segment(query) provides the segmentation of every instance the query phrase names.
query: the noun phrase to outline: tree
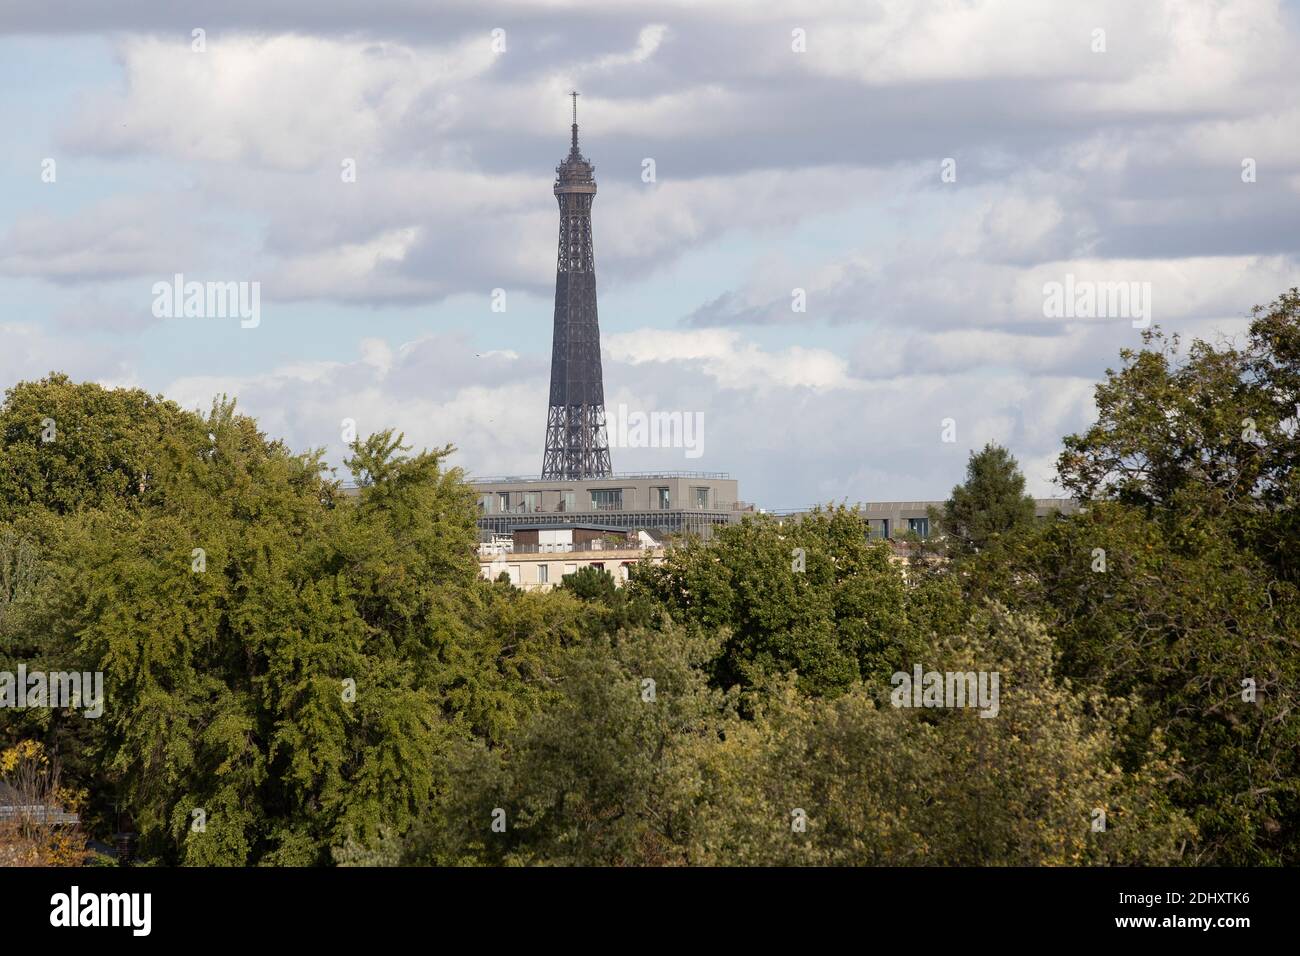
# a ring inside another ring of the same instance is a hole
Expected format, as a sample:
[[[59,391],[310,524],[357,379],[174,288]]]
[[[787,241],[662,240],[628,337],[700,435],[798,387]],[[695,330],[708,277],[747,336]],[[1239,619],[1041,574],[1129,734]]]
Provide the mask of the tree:
[[[1300,601],[1294,587],[1277,579],[1263,557],[1240,547],[1224,529],[1188,513],[1167,528],[1135,507],[1112,502],[1093,502],[1086,511],[998,543],[966,564],[963,581],[969,600],[978,595],[996,596],[1018,610],[1039,616],[1055,636],[1064,676],[1107,695],[1132,696],[1138,702],[1126,731],[1129,750],[1140,749],[1157,734],[1183,757],[1180,772],[1169,784],[1170,797],[1194,820],[1200,835],[1188,854],[1189,862],[1235,865],[1295,862],[1300,811],[1300,724],[1293,715],[1300,702]]]
[[[1143,333],[1144,349],[1122,351],[1123,369],[1108,372],[1096,391],[1099,420],[1082,435],[1068,436],[1058,465],[1062,481],[1071,492],[1085,500],[1104,498],[1142,506],[1170,506],[1177,491],[1190,488],[1223,507],[1250,508],[1253,501],[1267,509],[1294,508],[1300,440],[1296,426],[1300,402],[1300,290],[1293,289],[1267,308],[1257,307],[1244,343],[1215,345],[1196,339],[1182,359],[1179,336],[1167,337],[1156,327]]]
[[[614,579],[607,571],[587,566],[562,578],[559,588],[573,594],[584,601],[597,602],[610,606],[615,602],[617,589]]]
[[[116,501],[136,500],[147,494],[156,461],[167,445],[179,442],[193,452],[205,443],[201,419],[159,396],[151,396],[139,389],[107,389],[95,384],[75,384],[65,375],[52,373],[42,381],[18,384],[7,390],[0,411],[0,521],[9,520],[36,507],[63,514]]]
[[[1171,808],[1163,790],[1175,770],[1157,742],[1128,773],[1117,764],[1118,732],[1131,704],[1073,691],[1053,674],[1051,642],[1042,626],[994,607],[981,615],[960,639],[934,647],[927,662],[939,668],[1000,670],[1004,680],[997,717],[983,718],[973,711],[921,711],[892,708],[879,684],[857,683],[834,700],[804,695],[790,677],[770,678],[757,693],[762,703],[752,720],[740,717],[737,696],[710,688],[705,667],[717,648],[680,628],[636,632],[571,648],[562,655],[560,693],[500,749],[467,743],[454,762],[457,781],[408,841],[403,858],[412,864],[704,865],[1129,864],[1175,862],[1192,828],[1186,816]],[[347,859],[384,859],[380,844],[351,851]]]
[[[864,682],[833,701],[807,697],[788,682],[773,683],[755,720],[732,729],[702,757],[698,814],[688,858],[695,865],[1014,865],[1167,864],[1179,860],[1182,843],[1194,833],[1186,816],[1170,806],[1163,790],[1176,771],[1157,740],[1126,773],[1117,760],[1130,702],[1076,691],[1054,674],[1051,638],[1035,620],[992,606],[977,614],[959,638],[945,640],[928,651],[927,670],[1000,673],[1000,704],[996,716],[983,717],[973,709],[920,710],[893,706],[885,690]]]
[[[1042,619],[1057,638],[1063,673],[1088,688],[1139,699],[1126,746],[1136,750],[1158,733],[1183,756],[1182,771],[1170,784],[1170,795],[1196,823],[1200,835],[1189,851],[1190,861],[1220,865],[1293,864],[1300,859],[1300,600],[1296,555],[1300,550],[1296,505],[1300,458],[1294,402],[1300,399],[1300,300],[1294,290],[1256,315],[1243,344],[1194,342],[1183,357],[1179,343],[1152,330],[1143,350],[1125,350],[1124,365],[1097,388],[1098,421],[1082,434],[1068,437],[1058,464],[1061,483],[1084,500],[1083,513],[998,542],[966,565],[961,579],[968,599],[992,596]]]
[[[914,636],[907,623],[905,585],[887,544],[870,541],[868,521],[856,511],[842,507],[827,511],[819,509],[797,522],[780,523],[769,516],[747,517],[739,524],[720,528],[710,544],[692,543],[670,550],[663,564],[646,569],[631,581],[632,597],[646,596],[679,621],[708,633],[722,633],[726,636],[714,671],[718,686],[756,686],[766,675],[797,671],[801,688],[812,693],[835,695],[869,674],[889,674],[903,659]]]
[[[407,456],[399,437],[385,432],[354,445],[351,463],[363,487],[353,499],[323,473],[319,453],[293,454],[223,400],[205,417],[183,412],[179,428],[161,431],[150,455],[146,487],[62,482],[48,496],[53,504],[25,516],[38,531],[37,583],[3,615],[20,614],[33,653],[46,661],[104,673],[108,704],[101,720],[41,712],[45,736],[71,746],[87,765],[78,769],[100,806],[118,802],[135,821],[144,855],[165,862],[200,864],[308,864],[328,861],[331,847],[408,827],[445,781],[441,769],[451,741],[468,737],[476,726],[493,727],[499,656],[471,629],[480,614],[472,495],[459,472],[442,466],[449,449]],[[109,442],[68,458],[68,475],[87,475],[78,455],[123,459],[135,440],[111,433]],[[95,387],[55,383],[65,409],[120,399]],[[61,462],[68,452],[45,443],[34,451]]]
[[[1267,307],[1257,307],[1244,341],[1214,345],[1197,339],[1182,357],[1180,340],[1153,329],[1144,333],[1144,349],[1122,351],[1124,366],[1117,372],[1110,370],[1096,392],[1098,421],[1084,433],[1067,437],[1057,466],[1062,484],[1082,501],[1110,500],[1137,507],[1156,520],[1173,521],[1190,514],[1225,518],[1223,529],[1247,548],[1261,554],[1285,581],[1300,585],[1300,580],[1300,403],[1300,289],[1291,289]]]
[[[1025,494],[1025,480],[1018,468],[1015,458],[1003,447],[989,443],[981,451],[972,453],[968,462],[966,483],[955,486],[941,514],[931,514],[931,520],[937,525],[947,550],[953,556],[969,555],[982,549],[995,537],[1033,523],[1034,515],[1034,499]]]
[[[86,838],[79,824],[61,821],[58,815],[78,813],[87,795],[82,791],[73,791],[60,785],[60,768],[57,758],[51,759],[41,742],[25,740],[0,752],[0,804],[9,804],[22,810],[16,817],[0,818],[0,866],[83,866],[90,855],[86,845]]]
[[[734,700],[708,686],[707,672],[700,667],[717,653],[716,642],[672,626],[662,631],[639,630],[576,645],[555,659],[559,693],[500,749],[472,742],[460,746],[453,775],[462,785],[447,793],[409,840],[404,859],[415,864],[665,865],[685,862],[686,837],[695,819],[696,742],[717,740],[732,713]]]

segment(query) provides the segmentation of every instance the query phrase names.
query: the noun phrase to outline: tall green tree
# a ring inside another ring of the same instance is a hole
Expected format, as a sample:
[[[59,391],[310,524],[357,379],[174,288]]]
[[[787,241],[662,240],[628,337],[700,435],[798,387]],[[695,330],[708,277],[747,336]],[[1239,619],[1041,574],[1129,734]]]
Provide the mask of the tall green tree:
[[[1067,437],[1059,463],[1060,482],[1083,500],[1084,513],[997,543],[965,568],[962,580],[968,599],[992,595],[1041,618],[1056,636],[1065,675],[1108,694],[1135,695],[1139,701],[1128,741],[1136,749],[1158,732],[1182,755],[1182,769],[1169,793],[1196,823],[1200,835],[1188,854],[1192,862],[1220,864],[1293,864],[1300,859],[1300,597],[1296,577],[1300,537],[1296,506],[1300,456],[1296,402],[1300,401],[1300,298],[1293,289],[1266,309],[1257,309],[1247,335],[1234,342],[1193,342],[1188,349],[1152,329],[1141,350],[1125,350],[1121,369],[1109,371],[1097,390],[1098,421],[1082,434]]]
[[[989,443],[980,452],[972,452],[967,467],[966,482],[954,487],[940,514],[931,515],[948,553],[954,557],[977,553],[997,536],[1012,532],[1034,522],[1034,499],[1025,493],[1025,479],[1011,453],[1001,446]]]
[[[1181,341],[1153,329],[1144,333],[1144,349],[1122,351],[1123,368],[1111,371],[1096,391],[1098,421],[1084,433],[1066,437],[1058,468],[1063,485],[1083,501],[1110,500],[1139,507],[1154,519],[1169,522],[1188,516],[1223,517],[1226,531],[1246,547],[1264,555],[1283,580],[1300,584],[1300,397],[1300,289],[1291,289],[1267,307],[1256,307],[1246,336],[1217,344],[1196,340],[1183,352]]]
[[[608,605],[614,605],[618,589],[612,575],[604,570],[587,566],[563,577],[558,587],[588,602],[598,602]]]
[[[640,629],[573,646],[554,660],[559,693],[498,749],[474,741],[461,746],[453,765],[458,788],[448,790],[407,842],[405,861],[418,864],[672,865],[687,862],[690,830],[697,818],[698,747],[719,739],[734,713],[734,699],[710,687],[705,665],[717,652],[716,641],[671,626],[659,631]]]
[[[328,862],[331,848],[408,827],[447,781],[441,769],[451,741],[503,731],[529,703],[500,631],[492,630],[477,575],[472,495],[459,472],[443,465],[450,448],[411,455],[390,432],[356,443],[349,464],[361,488],[351,497],[325,476],[319,453],[293,454],[223,400],[206,417],[141,402],[134,433],[107,432],[104,441],[84,428],[43,443],[18,430],[19,469],[8,461],[11,480],[24,481],[25,469],[71,476],[33,489],[14,531],[3,533],[9,580],[31,580],[32,557],[11,541],[17,532],[36,555],[35,585],[11,585],[0,655],[16,651],[26,661],[104,672],[107,699],[103,718],[88,721],[76,713],[40,712],[44,735],[75,751],[101,818],[126,817],[142,835],[142,853],[162,861],[202,864],[300,864]],[[113,408],[123,397],[57,378],[11,391],[0,421],[27,421],[31,410],[56,405],[64,421],[77,421],[77,409]],[[95,461],[131,461],[138,446],[149,462],[127,482],[100,476]],[[22,635],[9,631],[11,619],[22,619]]]

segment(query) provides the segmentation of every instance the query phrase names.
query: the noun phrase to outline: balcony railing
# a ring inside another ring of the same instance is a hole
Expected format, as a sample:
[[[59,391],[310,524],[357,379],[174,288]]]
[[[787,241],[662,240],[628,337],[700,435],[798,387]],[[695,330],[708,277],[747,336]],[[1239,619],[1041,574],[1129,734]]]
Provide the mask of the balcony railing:
[[[46,824],[75,824],[79,822],[79,816],[74,813],[69,813],[57,807],[51,807],[47,805],[35,805],[13,806],[0,806],[0,822],[6,822],[15,820]]]
[[[712,513],[727,512],[753,512],[757,510],[753,503],[741,501],[732,502],[722,501],[703,506],[697,503],[662,508],[656,501],[646,506],[624,502],[620,503],[587,504],[585,508],[576,503],[572,508],[566,508],[562,501],[550,510],[543,507],[526,509],[521,506],[515,506],[506,511],[496,510],[486,510],[480,506],[478,513],[480,517],[489,517],[519,515],[566,514],[577,516],[605,513],[645,513],[649,514],[679,512]]]
[[[470,476],[466,479],[472,484],[536,483],[563,484],[578,482],[597,482],[625,480],[668,479],[676,478],[722,480],[730,480],[730,474],[725,472],[667,471],[647,471],[615,473],[607,477],[584,479],[558,478],[543,478],[536,476]]]
[[[479,545],[479,558],[489,558],[517,554],[563,554],[579,552],[641,551],[643,547],[639,541],[617,542],[600,540],[588,542],[543,544],[486,543]]]

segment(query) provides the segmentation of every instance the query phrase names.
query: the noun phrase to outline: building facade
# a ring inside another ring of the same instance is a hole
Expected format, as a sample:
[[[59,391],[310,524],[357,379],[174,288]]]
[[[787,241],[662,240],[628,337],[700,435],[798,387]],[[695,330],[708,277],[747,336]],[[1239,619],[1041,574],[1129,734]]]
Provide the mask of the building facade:
[[[559,584],[565,576],[576,573],[584,568],[592,568],[610,574],[617,586],[622,586],[629,578],[633,567],[639,562],[661,563],[664,557],[664,547],[646,535],[618,527],[593,523],[573,523],[521,525],[508,535],[497,535],[479,545],[479,573],[484,579],[495,581],[504,573],[512,585],[527,590],[549,590]]]
[[[922,538],[930,537],[932,530],[929,516],[930,508],[942,512],[945,501],[896,501],[892,502],[864,502],[857,505],[864,517],[868,520],[873,538],[891,540],[901,539],[913,533]],[[1045,519],[1053,513],[1072,514],[1078,510],[1078,502],[1073,499],[1035,499],[1035,518]],[[799,518],[808,511],[774,512],[781,520]]]
[[[691,534],[708,539],[716,526],[734,523],[746,512],[753,513],[753,506],[739,500],[738,482],[724,473],[680,472],[616,474],[606,478],[571,480],[523,477],[482,478],[470,481],[478,494],[479,529],[487,535],[510,535],[518,528],[539,525],[560,526],[580,520],[622,529],[652,531],[659,537],[675,534]]]

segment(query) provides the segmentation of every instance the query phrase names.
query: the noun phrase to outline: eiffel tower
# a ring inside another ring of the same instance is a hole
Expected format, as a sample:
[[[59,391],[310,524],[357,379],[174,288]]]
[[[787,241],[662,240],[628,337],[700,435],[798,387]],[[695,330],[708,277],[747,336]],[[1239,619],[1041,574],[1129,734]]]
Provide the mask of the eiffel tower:
[[[609,477],[612,473],[606,429],[590,208],[597,188],[593,177],[594,167],[579,152],[576,107],[578,93],[574,90],[571,150],[558,168],[553,191],[559,203],[560,215],[549,408],[542,479],[584,479]]]

